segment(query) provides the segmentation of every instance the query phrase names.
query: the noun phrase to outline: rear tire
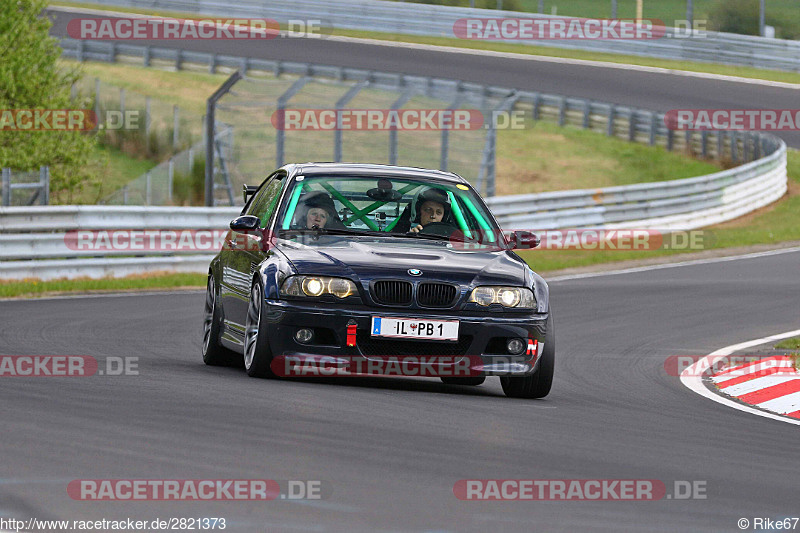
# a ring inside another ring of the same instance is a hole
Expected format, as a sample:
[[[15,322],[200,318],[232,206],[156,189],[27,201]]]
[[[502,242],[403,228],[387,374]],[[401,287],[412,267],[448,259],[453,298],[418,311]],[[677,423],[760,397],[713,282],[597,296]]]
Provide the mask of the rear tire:
[[[478,386],[484,383],[486,378],[485,376],[469,377],[451,377],[440,377],[441,381],[446,384],[451,385]]]
[[[555,339],[551,313],[547,320],[544,347],[538,368],[534,373],[527,376],[520,377],[500,376],[501,385],[506,396],[513,398],[520,398],[531,399],[542,398],[548,395],[551,389],[554,371],[555,349]]]
[[[211,366],[230,366],[235,365],[239,356],[234,352],[222,346],[220,342],[220,335],[222,328],[222,314],[218,305],[218,301],[213,274],[209,275],[208,279],[204,315],[202,356],[205,364]]]
[[[252,377],[267,378],[276,378],[271,368],[273,356],[267,338],[267,333],[264,327],[263,319],[266,309],[263,289],[257,280],[252,286],[246,321],[244,355],[244,364],[247,374]]]

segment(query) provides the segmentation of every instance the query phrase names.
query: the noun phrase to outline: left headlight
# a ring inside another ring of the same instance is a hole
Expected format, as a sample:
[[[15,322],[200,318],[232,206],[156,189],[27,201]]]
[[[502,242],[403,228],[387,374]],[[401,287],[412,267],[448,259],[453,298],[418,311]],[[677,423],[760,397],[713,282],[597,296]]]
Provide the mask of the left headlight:
[[[531,290],[526,288],[498,286],[482,286],[474,289],[470,295],[468,301],[476,303],[482,306],[488,306],[494,304],[499,304],[505,307],[512,308],[536,308],[536,300]]]
[[[339,299],[344,299],[353,296],[358,297],[358,291],[354,282],[349,279],[323,276],[309,276],[299,275],[289,277],[284,281],[280,291],[282,295],[306,297],[321,297],[327,295],[332,295]]]

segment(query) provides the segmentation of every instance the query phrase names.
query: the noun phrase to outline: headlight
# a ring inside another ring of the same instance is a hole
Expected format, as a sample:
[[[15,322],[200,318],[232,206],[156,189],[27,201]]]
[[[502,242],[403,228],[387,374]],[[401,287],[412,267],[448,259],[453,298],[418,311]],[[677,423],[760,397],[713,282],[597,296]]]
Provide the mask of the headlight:
[[[514,287],[492,286],[482,286],[474,289],[471,294],[468,301],[476,303],[482,306],[487,306],[496,303],[509,308],[536,308],[536,301],[531,290],[526,288]]]
[[[358,293],[355,283],[349,279],[328,277],[324,276],[291,276],[286,279],[281,288],[281,294],[289,296],[298,296],[319,297],[330,294],[340,299],[349,297]]]

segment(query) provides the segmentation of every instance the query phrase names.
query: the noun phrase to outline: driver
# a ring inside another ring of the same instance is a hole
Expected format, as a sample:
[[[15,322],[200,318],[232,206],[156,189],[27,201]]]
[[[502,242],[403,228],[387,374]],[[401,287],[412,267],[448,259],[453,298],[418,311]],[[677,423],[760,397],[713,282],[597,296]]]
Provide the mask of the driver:
[[[429,224],[443,221],[450,210],[450,201],[447,195],[442,191],[438,189],[431,188],[419,194],[417,199],[415,216],[413,220],[416,224],[411,227],[410,232],[417,233]]]

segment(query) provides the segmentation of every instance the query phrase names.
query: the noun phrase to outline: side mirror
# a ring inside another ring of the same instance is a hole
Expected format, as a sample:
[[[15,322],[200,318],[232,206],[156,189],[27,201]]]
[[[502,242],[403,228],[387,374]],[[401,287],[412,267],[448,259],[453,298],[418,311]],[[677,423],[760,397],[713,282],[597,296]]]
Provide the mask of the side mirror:
[[[260,218],[252,215],[245,215],[236,218],[230,222],[230,229],[236,231],[252,231],[258,229],[260,225]]]
[[[528,231],[517,231],[505,235],[506,242],[514,249],[520,250],[533,249],[539,246],[541,241],[539,237],[535,233]]]

